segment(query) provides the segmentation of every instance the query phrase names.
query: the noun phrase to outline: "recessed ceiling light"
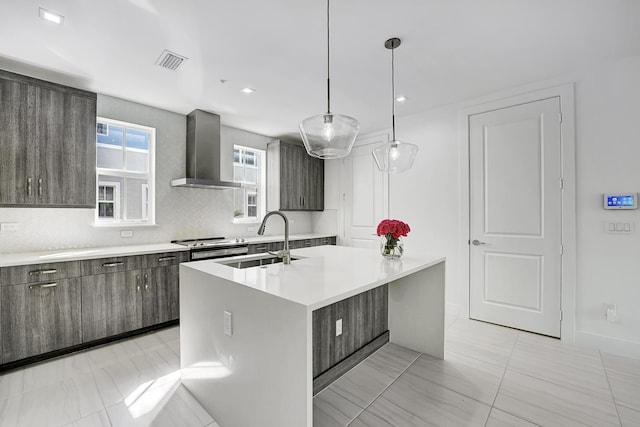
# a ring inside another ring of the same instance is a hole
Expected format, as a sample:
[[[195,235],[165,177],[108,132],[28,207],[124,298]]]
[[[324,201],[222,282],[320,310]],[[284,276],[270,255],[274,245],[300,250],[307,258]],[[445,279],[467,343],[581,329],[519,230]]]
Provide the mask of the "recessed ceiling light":
[[[396,101],[401,103],[407,101],[408,98],[404,96],[398,96],[396,99]]]
[[[250,94],[255,92],[255,89],[249,88],[250,87],[246,87],[241,90],[241,92],[242,92],[246,94]]]
[[[39,12],[39,16],[43,19],[52,22],[56,24],[62,25],[64,21],[64,16],[50,12],[40,7]]]

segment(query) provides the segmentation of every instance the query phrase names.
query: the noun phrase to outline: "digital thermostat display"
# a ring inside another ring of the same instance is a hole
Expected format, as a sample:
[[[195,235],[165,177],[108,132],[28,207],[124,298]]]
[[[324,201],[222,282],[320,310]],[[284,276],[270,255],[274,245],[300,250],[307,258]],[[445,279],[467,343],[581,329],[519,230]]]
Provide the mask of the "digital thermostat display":
[[[637,209],[637,205],[638,193],[620,193],[618,194],[604,194],[604,209]]]

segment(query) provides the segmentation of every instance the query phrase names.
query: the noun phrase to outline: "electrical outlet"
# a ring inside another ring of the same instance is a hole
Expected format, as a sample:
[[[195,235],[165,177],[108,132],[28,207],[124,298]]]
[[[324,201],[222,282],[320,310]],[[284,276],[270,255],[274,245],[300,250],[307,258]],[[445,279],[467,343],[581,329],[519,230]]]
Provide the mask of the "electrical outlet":
[[[611,304],[603,303],[602,307],[604,312],[604,316],[607,321],[610,322],[614,322],[616,321],[617,313],[617,308],[615,304]]]
[[[8,223],[4,223],[0,224],[0,231],[5,232],[15,231],[19,231],[19,223],[17,222],[10,222]]]
[[[224,333],[229,336],[231,337],[233,333],[232,328],[232,313],[228,311],[224,311]]]
[[[134,233],[133,231],[129,230],[123,230],[119,232],[121,233],[120,234],[121,238],[128,238],[133,237]]]
[[[342,319],[338,319],[336,322],[336,336],[338,336],[342,335]]]

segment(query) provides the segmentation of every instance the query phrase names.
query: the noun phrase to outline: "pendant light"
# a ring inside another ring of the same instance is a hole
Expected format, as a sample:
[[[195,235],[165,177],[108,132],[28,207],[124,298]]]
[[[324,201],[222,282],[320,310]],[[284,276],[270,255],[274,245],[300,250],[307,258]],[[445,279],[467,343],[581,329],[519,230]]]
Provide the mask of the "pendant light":
[[[309,155],[315,157],[323,159],[335,159],[348,156],[353,146],[359,130],[359,124],[357,120],[348,116],[333,114],[330,109],[330,66],[329,5],[329,0],[327,0],[327,113],[310,117],[302,121],[299,126],[301,135],[306,149]]]
[[[394,51],[401,43],[400,38],[391,38],[386,41],[384,45],[386,48],[391,50],[392,98],[392,140],[376,148],[371,152],[380,171],[391,174],[405,171],[411,168],[418,151],[418,146],[410,143],[402,142],[396,139],[395,130],[395,98]]]

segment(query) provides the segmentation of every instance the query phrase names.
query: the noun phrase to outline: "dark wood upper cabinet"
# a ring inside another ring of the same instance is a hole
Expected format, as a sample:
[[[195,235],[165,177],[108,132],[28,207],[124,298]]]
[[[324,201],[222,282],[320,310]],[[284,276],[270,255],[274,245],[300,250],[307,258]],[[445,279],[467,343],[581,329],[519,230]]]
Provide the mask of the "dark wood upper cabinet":
[[[95,208],[96,154],[95,138],[96,124],[96,94],[0,70],[0,206],[59,207]]]
[[[267,210],[300,211],[324,211],[324,160],[309,156],[301,143],[275,141],[268,144],[267,155]]]

